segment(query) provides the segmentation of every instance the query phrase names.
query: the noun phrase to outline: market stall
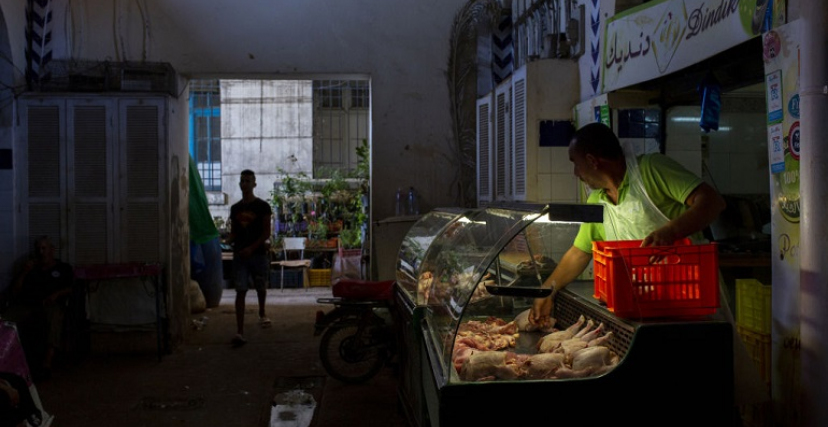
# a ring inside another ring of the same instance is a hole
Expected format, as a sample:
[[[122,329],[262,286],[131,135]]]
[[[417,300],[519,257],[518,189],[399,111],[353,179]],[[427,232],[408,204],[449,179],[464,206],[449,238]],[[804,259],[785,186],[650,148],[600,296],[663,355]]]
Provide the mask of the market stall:
[[[601,221],[602,213],[599,205],[505,205],[462,211],[441,211],[420,221],[442,222],[441,226],[430,227],[417,223],[403,241],[398,269],[397,302],[413,320],[401,326],[408,348],[401,397],[413,402],[408,409],[415,425],[494,425],[498,423],[533,422],[541,417],[552,422],[584,422],[592,424],[629,421],[642,425],[727,425],[733,413],[732,325],[710,318],[714,307],[685,311],[680,318],[646,315],[620,318],[599,298],[592,280],[575,281],[555,297],[554,324],[535,330],[525,322],[526,313],[535,298],[549,293],[540,286],[572,242],[580,223]],[[572,335],[556,343],[556,338],[568,332]]]

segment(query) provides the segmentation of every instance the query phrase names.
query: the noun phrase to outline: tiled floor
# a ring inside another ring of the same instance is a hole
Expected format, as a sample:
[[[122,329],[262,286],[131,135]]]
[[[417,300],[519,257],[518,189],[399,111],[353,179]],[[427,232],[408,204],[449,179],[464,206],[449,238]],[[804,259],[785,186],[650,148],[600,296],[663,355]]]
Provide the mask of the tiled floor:
[[[92,338],[92,353],[80,361],[56,366],[51,379],[36,385],[44,409],[55,417],[53,426],[67,427],[108,426],[130,427],[149,426],[240,426],[263,427],[271,425],[272,402],[276,395],[298,389],[314,397],[316,408],[311,426],[374,426],[393,427],[407,425],[397,408],[397,379],[392,369],[387,367],[367,384],[347,385],[326,376],[318,358],[319,338],[312,336],[316,310],[327,310],[329,306],[316,304],[316,298],[330,295],[330,288],[269,290],[267,314],[273,322],[272,327],[263,330],[256,324],[255,295],[248,292],[246,337],[249,343],[234,349],[229,343],[235,332],[233,290],[225,290],[219,306],[191,316],[194,321],[206,318],[202,329],[190,329],[182,346],[159,362],[155,356],[155,339],[153,334],[95,334]]]

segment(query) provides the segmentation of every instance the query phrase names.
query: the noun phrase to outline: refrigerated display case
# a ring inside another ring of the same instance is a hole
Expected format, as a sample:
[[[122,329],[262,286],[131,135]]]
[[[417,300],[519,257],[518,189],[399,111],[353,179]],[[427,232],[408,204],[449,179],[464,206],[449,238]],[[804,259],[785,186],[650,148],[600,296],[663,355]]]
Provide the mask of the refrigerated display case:
[[[460,208],[438,208],[423,215],[410,228],[404,237],[398,251],[396,267],[396,282],[394,300],[394,319],[397,335],[400,376],[398,391],[400,406],[413,426],[427,426],[427,414],[422,393],[422,365],[419,332],[425,302],[417,300],[417,272],[435,237],[441,235],[446,228],[471,210]]]
[[[601,206],[563,204],[497,206],[438,214],[432,220],[442,225],[429,227],[415,225],[403,241],[397,275],[397,298],[415,320],[406,331],[416,342],[408,348],[406,396],[418,402],[412,424],[424,426],[493,425],[541,419],[549,423],[569,421],[593,424],[628,421],[641,425],[727,425],[733,414],[732,324],[706,316],[688,318],[620,319],[594,298],[593,281],[577,280],[555,296],[554,312],[555,330],[569,329],[602,337],[600,365],[572,364],[582,353],[562,349],[556,370],[538,371],[539,345],[551,331],[511,331],[536,298],[550,294],[541,285],[571,245],[581,223],[602,221]],[[486,324],[505,328],[496,332],[475,329]],[[421,375],[418,382],[413,376],[418,369]],[[468,345],[478,346],[469,352]]]

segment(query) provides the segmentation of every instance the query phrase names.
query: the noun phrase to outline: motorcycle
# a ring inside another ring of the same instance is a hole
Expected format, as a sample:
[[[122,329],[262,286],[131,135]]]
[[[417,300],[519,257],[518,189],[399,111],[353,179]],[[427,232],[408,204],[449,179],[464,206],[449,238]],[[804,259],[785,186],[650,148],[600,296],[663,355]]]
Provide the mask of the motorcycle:
[[[350,279],[345,278],[332,285],[332,298],[317,298],[319,304],[330,304],[334,307],[326,313],[321,310],[317,311],[314,329],[314,336],[321,336],[319,351],[320,360],[325,370],[330,376],[343,382],[352,384],[365,382],[372,378],[392,359],[396,352],[392,313],[394,280],[382,281],[373,281]]]

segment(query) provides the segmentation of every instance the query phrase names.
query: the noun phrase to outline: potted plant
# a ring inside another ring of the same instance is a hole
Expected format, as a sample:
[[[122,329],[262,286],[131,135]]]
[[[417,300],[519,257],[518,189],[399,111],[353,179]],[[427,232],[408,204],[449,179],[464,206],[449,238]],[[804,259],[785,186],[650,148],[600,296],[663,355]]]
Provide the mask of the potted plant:
[[[308,238],[310,245],[314,247],[325,246],[328,239],[328,226],[322,221],[311,221],[308,225]]]
[[[339,241],[343,249],[354,249],[361,248],[362,242],[362,234],[360,229],[355,227],[346,227],[341,230],[339,236]]]
[[[280,168],[278,170],[283,176],[280,183],[276,189],[271,192],[271,205],[275,207],[278,211],[284,213],[285,233],[290,236],[296,236],[302,231],[304,231],[303,216],[307,199],[307,195],[311,189],[311,184],[306,174],[302,172],[292,175]]]

